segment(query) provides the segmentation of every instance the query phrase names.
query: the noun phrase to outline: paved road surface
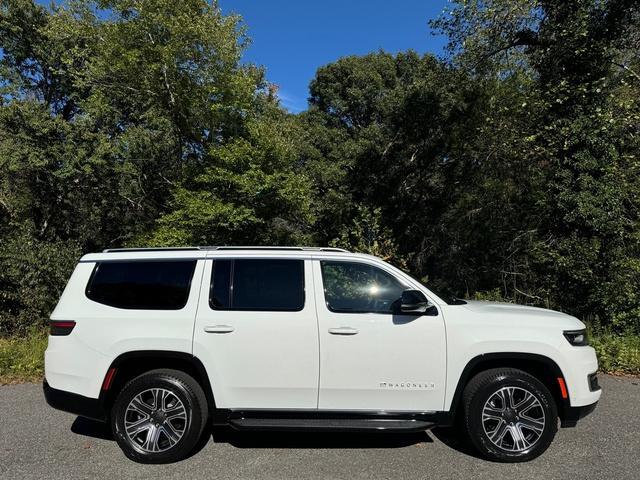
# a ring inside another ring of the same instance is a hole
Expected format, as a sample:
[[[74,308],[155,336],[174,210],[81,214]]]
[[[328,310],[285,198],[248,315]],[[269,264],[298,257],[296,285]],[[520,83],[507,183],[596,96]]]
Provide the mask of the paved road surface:
[[[250,434],[226,433],[204,441],[201,450],[188,459],[177,464],[153,466],[136,464],[125,458],[102,425],[51,409],[46,405],[39,385],[0,386],[0,476],[1,480],[20,479],[81,479],[96,478],[123,479],[154,478],[190,480],[239,478],[262,479],[429,479],[507,479],[511,480],[550,479],[640,479],[640,379],[600,376],[604,394],[596,411],[580,423],[577,428],[560,430],[553,445],[543,456],[529,463],[512,465],[491,463],[476,457],[462,447],[445,431],[406,435],[372,434]]]

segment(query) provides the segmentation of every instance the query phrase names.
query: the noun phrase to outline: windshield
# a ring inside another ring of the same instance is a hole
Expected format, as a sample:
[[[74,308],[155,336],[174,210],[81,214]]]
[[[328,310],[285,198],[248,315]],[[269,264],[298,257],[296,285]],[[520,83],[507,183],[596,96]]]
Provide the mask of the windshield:
[[[430,285],[425,282],[421,281],[419,282],[428,289],[435,294],[449,305],[463,305],[467,303],[465,300],[460,299],[449,293],[445,290],[435,289]]]
[[[468,303],[463,300],[456,297],[454,293],[450,289],[446,288],[441,288],[438,286],[434,287],[433,283],[429,282],[424,278],[419,279],[415,277],[409,273],[403,268],[394,265],[394,267],[415,280],[429,290],[429,291],[434,293],[448,305],[465,305]]]
[[[428,290],[432,292],[449,305],[463,305],[468,303],[466,301],[458,298],[449,290],[444,288],[434,288],[433,284],[427,282],[423,279],[418,279],[410,274],[403,270],[401,270],[405,273],[415,279],[421,284],[427,288]]]

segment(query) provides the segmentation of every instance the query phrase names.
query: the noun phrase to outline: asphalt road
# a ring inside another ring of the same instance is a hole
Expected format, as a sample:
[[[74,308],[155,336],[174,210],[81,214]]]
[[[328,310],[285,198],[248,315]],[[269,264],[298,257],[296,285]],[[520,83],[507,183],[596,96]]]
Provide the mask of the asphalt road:
[[[204,439],[199,451],[185,461],[169,465],[140,465],[130,461],[123,455],[103,425],[51,409],[45,404],[40,385],[33,384],[0,387],[0,478],[4,480],[17,479],[157,478],[196,479],[248,478],[255,479],[294,479],[311,478],[334,479],[473,479],[609,479],[640,479],[640,379],[600,376],[604,394],[596,411],[572,429],[561,429],[549,450],[533,462],[512,465],[492,463],[476,457],[468,451],[447,431],[437,430],[427,433],[400,435],[380,434],[256,434],[225,432]]]

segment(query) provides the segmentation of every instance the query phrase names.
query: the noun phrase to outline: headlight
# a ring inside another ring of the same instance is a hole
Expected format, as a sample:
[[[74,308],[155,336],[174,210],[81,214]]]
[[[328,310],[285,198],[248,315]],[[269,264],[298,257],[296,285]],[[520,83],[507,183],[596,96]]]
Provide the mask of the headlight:
[[[583,330],[566,331],[562,332],[571,345],[576,346],[584,346],[588,345],[588,340],[586,330],[582,329]]]

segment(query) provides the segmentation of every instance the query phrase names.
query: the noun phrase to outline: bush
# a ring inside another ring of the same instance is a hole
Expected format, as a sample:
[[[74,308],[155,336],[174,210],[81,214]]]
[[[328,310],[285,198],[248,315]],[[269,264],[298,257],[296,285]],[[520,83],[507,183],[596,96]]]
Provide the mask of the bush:
[[[0,337],[26,336],[30,328],[40,329],[44,327],[61,294],[72,271],[81,255],[80,247],[73,241],[44,242],[33,239],[30,231],[17,231],[1,238],[3,249],[0,259]]]
[[[44,374],[44,352],[47,346],[47,333],[41,329],[30,329],[25,336],[4,338],[0,337],[0,385],[25,381],[37,381],[41,380]]]
[[[503,302],[512,303],[512,300],[504,297],[503,292],[501,288],[494,288],[496,289],[485,291],[479,291],[474,293],[471,299],[480,301]]]
[[[607,373],[640,375],[640,336],[636,335],[617,335],[609,332],[605,333],[599,332],[591,335],[591,344],[595,348],[599,362],[600,370]]]

